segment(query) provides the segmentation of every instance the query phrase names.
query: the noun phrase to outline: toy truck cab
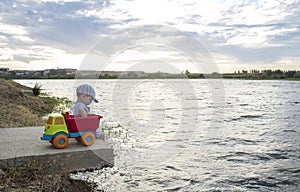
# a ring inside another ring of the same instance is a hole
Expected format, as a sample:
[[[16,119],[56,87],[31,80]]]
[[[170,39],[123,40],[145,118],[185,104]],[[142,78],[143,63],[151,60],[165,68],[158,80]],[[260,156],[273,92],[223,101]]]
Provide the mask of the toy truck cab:
[[[51,140],[53,136],[54,135],[59,132],[61,132],[67,134],[69,133],[64,117],[60,115],[56,116],[49,116],[47,123],[46,123],[44,132],[43,137],[46,140]]]
[[[100,120],[103,116],[92,114],[90,114],[86,117],[81,117],[77,115],[70,115],[69,112],[62,112],[62,115],[55,115],[49,116],[48,120],[45,127],[41,140],[47,140],[56,148],[62,149],[68,146],[69,140],[68,138],[75,138],[79,142],[86,146],[92,145],[95,141],[95,137],[94,132],[99,128]]]

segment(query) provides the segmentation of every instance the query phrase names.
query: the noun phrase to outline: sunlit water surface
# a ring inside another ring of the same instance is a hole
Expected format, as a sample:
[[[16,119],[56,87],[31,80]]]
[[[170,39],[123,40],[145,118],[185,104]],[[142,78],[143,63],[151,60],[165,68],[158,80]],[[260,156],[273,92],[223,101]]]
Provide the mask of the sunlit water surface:
[[[115,153],[115,167],[76,175],[72,177],[86,178],[99,184],[98,190],[111,191],[299,191],[300,184],[300,81],[294,81],[202,80],[15,80],[20,83],[32,87],[38,82],[42,85],[43,91],[53,96],[66,97],[75,101],[75,90],[77,85],[81,83],[89,83],[94,86],[100,103],[91,105],[93,112],[105,116],[102,122],[107,138],[107,142],[111,144]]]

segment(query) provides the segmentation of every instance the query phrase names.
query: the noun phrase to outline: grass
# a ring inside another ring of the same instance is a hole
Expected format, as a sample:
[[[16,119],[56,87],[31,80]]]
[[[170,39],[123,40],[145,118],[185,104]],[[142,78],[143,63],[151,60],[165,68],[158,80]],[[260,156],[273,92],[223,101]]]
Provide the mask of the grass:
[[[0,104],[2,107],[0,111],[0,115],[1,119],[0,124],[0,128],[16,127],[37,126],[41,126],[45,124],[46,120],[42,117],[53,112],[57,112],[71,106],[72,102],[66,98],[60,98],[50,97],[40,92],[38,97],[36,96],[24,93],[23,89],[24,90],[31,90],[31,88],[26,87],[16,83],[16,82],[10,80],[0,79]],[[37,84],[37,92],[42,88]]]
[[[43,86],[38,83],[36,83],[34,87],[33,86],[32,91],[34,96],[39,96],[41,93],[42,89],[40,88]]]

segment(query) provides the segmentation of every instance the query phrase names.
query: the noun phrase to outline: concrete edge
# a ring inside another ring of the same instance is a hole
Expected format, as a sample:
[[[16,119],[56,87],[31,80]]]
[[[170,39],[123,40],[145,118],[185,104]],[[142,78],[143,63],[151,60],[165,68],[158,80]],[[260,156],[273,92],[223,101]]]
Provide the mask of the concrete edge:
[[[18,157],[6,159],[0,159],[0,169],[4,170],[7,169],[11,169],[22,170],[26,171],[26,169],[31,170],[36,170],[43,174],[55,174],[61,172],[70,172],[68,173],[79,171],[93,170],[100,169],[104,167],[111,167],[114,165],[114,161],[113,150],[108,148],[109,149],[101,149],[81,151],[68,152],[62,153],[33,156]]]

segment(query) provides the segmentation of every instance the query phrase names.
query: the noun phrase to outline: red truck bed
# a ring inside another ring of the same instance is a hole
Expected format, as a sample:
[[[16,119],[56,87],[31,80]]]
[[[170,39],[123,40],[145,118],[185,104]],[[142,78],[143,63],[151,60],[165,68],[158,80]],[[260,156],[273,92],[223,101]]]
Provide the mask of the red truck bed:
[[[100,120],[102,117],[102,116],[94,114],[88,114],[88,116],[86,117],[81,117],[78,115],[69,115],[69,113],[68,112],[62,115],[64,116],[68,129],[69,132],[81,132],[90,131],[94,132],[99,128]]]

